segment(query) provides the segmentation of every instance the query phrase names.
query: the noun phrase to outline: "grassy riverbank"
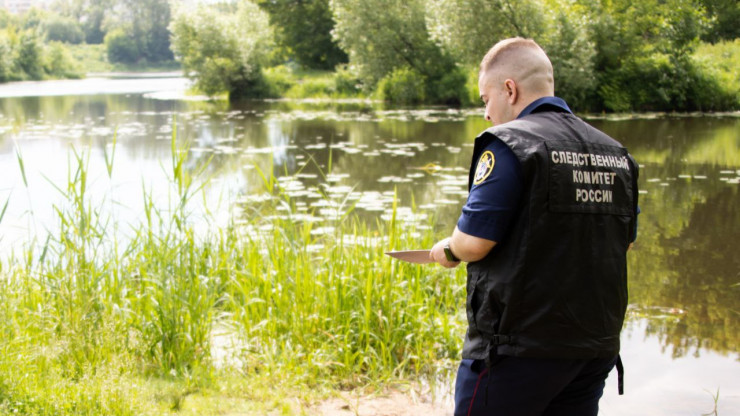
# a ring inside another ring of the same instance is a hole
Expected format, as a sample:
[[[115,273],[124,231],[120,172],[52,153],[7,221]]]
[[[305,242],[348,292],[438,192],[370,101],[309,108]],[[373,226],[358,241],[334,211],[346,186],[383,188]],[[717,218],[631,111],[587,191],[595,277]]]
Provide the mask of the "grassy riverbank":
[[[651,84],[650,88],[637,82],[628,89],[604,89],[599,92],[608,100],[622,104],[614,106],[624,113],[635,111],[636,107],[645,110],[676,111],[680,100],[695,100],[697,104],[692,109],[696,111],[732,111],[740,108],[740,63],[740,40],[700,44],[689,59],[693,73],[686,75],[694,77],[688,92],[678,93],[672,90],[674,83],[665,81],[678,74],[670,73],[671,63],[660,61],[653,75],[658,74],[665,84],[659,88]],[[260,96],[274,98],[303,99],[321,99],[368,98],[400,104],[418,103],[419,81],[411,74],[390,78],[370,89],[349,70],[341,67],[336,71],[303,70],[296,67],[282,65],[264,69],[258,90]],[[466,80],[459,105],[466,107],[479,105],[477,78],[477,69],[470,68],[464,72]],[[568,96],[568,91],[556,89],[556,95]],[[666,101],[663,106],[650,104],[651,100]],[[225,100],[229,94],[224,90],[218,97]],[[579,107],[574,103],[576,111],[587,111]],[[673,95],[675,99],[672,105],[667,104]],[[632,106],[631,101],[644,103]],[[205,94],[201,91],[193,91],[194,94]],[[555,86],[564,85],[562,81]],[[643,82],[648,82],[637,76]]]
[[[60,188],[66,199],[54,208],[59,229],[0,262],[0,414],[57,415],[211,414],[224,411],[299,414],[315,400],[340,389],[378,388],[399,382],[431,379],[457,358],[462,330],[463,275],[432,266],[421,267],[392,261],[382,253],[390,249],[433,245],[433,228],[407,224],[395,207],[391,217],[364,224],[350,213],[340,218],[323,218],[302,213],[271,174],[264,173],[264,196],[260,202],[244,204],[230,225],[199,233],[197,225],[210,218],[196,218],[189,206],[206,184],[199,175],[202,167],[188,167],[187,150],[174,147],[170,168],[174,203],[165,209],[153,207],[151,192],[142,190],[143,211],[139,224],[118,224],[106,211],[107,200],[96,206],[88,192],[87,154],[74,153],[68,183]],[[106,155],[109,176],[116,175],[112,151]]]
[[[73,59],[76,64],[77,70],[82,76],[88,73],[132,72],[167,72],[181,70],[181,65],[175,61],[169,61],[154,63],[145,62],[137,64],[112,63],[108,60],[106,48],[105,44],[81,44],[77,45],[66,45],[69,50],[69,54]]]

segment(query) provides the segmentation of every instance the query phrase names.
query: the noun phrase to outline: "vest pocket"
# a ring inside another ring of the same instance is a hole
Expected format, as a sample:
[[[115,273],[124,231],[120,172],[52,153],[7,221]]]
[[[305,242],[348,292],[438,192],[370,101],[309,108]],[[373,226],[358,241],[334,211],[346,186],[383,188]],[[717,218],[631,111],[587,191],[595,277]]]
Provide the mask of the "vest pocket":
[[[473,272],[468,275],[466,305],[466,310],[469,327],[469,331],[489,338],[495,334],[494,328],[496,321],[493,312],[492,300],[489,291],[486,287],[486,281],[485,276],[481,276],[480,272]]]

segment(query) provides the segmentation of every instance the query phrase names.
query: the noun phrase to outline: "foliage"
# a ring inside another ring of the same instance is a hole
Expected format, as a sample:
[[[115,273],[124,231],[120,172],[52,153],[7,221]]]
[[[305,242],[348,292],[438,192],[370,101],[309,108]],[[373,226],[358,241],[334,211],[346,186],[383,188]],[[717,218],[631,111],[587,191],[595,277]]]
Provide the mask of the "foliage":
[[[380,81],[378,85],[378,90],[383,100],[403,104],[417,104],[425,101],[425,78],[418,72],[408,67],[401,67],[394,70]]]
[[[79,23],[70,18],[55,15],[48,18],[44,24],[44,29],[47,41],[57,41],[66,43],[77,44],[81,43],[84,39],[84,34]]]
[[[79,69],[65,45],[60,42],[53,42],[46,45],[44,56],[44,69],[45,73],[54,78],[75,78],[79,77]]]
[[[171,17],[170,4],[169,0],[57,0],[54,4],[53,9],[66,19],[70,19],[78,24],[84,33],[84,39],[89,44],[103,43],[108,34],[115,38],[117,46],[123,44],[119,33],[109,33],[123,31],[135,47],[124,46],[124,51],[110,52],[114,56],[126,57],[121,62],[159,62],[172,60],[173,56],[170,47],[168,27]],[[139,54],[135,57],[126,56],[134,50]]]
[[[173,59],[173,55],[170,49],[170,35],[167,29],[171,19],[169,0],[120,0],[115,8],[107,13],[104,28],[109,32],[123,30],[133,43],[138,54],[137,58],[125,62],[133,62],[143,60],[154,62],[164,61]]]
[[[556,92],[577,111],[716,110],[740,107],[736,76],[725,66],[726,60],[694,55],[701,39],[736,49],[738,2],[723,0],[649,0],[638,2],[626,0],[447,0],[306,0],[250,0],[194,5],[172,2],[181,8],[174,22],[168,0],[56,0],[51,11],[34,9],[19,17],[0,10],[0,46],[0,81],[76,76],[80,69],[114,68],[166,67],[175,52],[198,89],[210,95],[228,92],[231,97],[347,97],[373,93],[390,102],[466,105],[479,101],[474,69],[492,43],[509,36],[533,37],[547,52],[555,70]],[[105,35],[108,62],[84,66],[75,61],[80,48],[52,43],[102,42]],[[333,80],[300,73],[299,68],[335,68]]]
[[[703,79],[704,83],[697,85],[692,85],[694,91],[704,97],[703,102],[710,103],[706,108],[717,110],[740,109],[740,38],[733,41],[722,41],[713,45],[705,44],[700,45],[694,55],[692,61],[696,69],[697,75]]]
[[[361,81],[353,70],[348,65],[341,65],[335,68],[334,81],[334,89],[339,96],[355,96],[359,94],[363,88],[362,87]]]
[[[105,37],[105,42],[108,60],[113,63],[135,63],[141,55],[136,42],[128,34],[126,30],[120,28],[109,31]]]
[[[19,38],[17,46],[15,64],[21,72],[31,79],[41,79],[43,75],[42,46],[38,36],[34,31],[26,30],[19,34]]]
[[[596,47],[595,67],[599,74],[598,96],[601,102],[591,106],[616,111],[639,110],[709,110],[721,108],[717,104],[732,101],[722,85],[712,81],[702,66],[697,65],[691,58],[704,24],[703,10],[692,0],[674,0],[663,2],[656,1],[638,2],[616,1],[607,5],[603,10],[598,7],[589,9],[592,17],[592,34]]]
[[[399,68],[405,67],[419,74],[424,80],[424,95],[430,102],[436,102],[440,99],[459,103],[465,99],[465,93],[450,97],[449,92],[460,92],[462,88],[448,88],[449,77],[443,84],[445,91],[440,92],[435,89],[447,74],[456,70],[456,64],[452,56],[445,52],[432,41],[427,30],[425,15],[425,3],[421,0],[403,2],[390,0],[378,2],[370,2],[355,0],[331,0],[331,5],[336,25],[334,34],[342,48],[348,53],[351,64],[357,69],[359,77],[367,88],[374,88],[379,81]]]
[[[499,39],[511,36],[532,37],[545,49],[553,63],[557,93],[579,111],[596,110],[628,111],[633,110],[706,110],[735,107],[739,102],[723,83],[714,81],[710,63],[697,63],[691,56],[708,24],[704,9],[694,0],[652,0],[641,2],[622,0],[603,2],[595,0],[535,0],[524,2],[437,1],[428,0],[427,18],[432,38],[463,63],[471,66],[476,65],[489,47]],[[718,6],[719,2],[707,2]]]
[[[155,209],[152,192],[142,189],[143,214],[140,221],[120,228],[109,212],[116,202],[90,194],[89,153],[73,151],[68,155],[70,172],[66,183],[54,184],[65,200],[52,206],[59,229],[0,264],[0,413],[80,415],[163,414],[147,404],[138,384],[152,379],[173,380],[193,392],[211,383],[216,356],[212,342],[215,332],[224,332],[237,344],[226,352],[235,357],[234,370],[249,377],[290,373],[293,384],[357,386],[434,374],[458,354],[463,315],[453,313],[459,308],[462,270],[454,274],[438,267],[431,272],[409,264],[400,264],[382,254],[386,248],[432,244],[436,237],[430,228],[417,229],[393,217],[379,222],[373,230],[352,216],[304,222],[294,220],[302,215],[275,177],[263,171],[265,200],[243,205],[242,226],[230,225],[197,233],[190,203],[208,182],[202,175],[206,165],[188,159],[188,148],[180,148],[173,133],[168,175],[171,181],[169,207]],[[109,178],[117,174],[115,141],[103,154]],[[174,396],[167,413],[178,410],[185,392]],[[21,155],[17,160],[24,173]],[[336,230],[326,234],[313,231]]]
[[[319,69],[333,69],[337,64],[347,63],[347,55],[340,49],[332,38],[331,33],[334,27],[334,23],[328,0],[259,0],[255,2],[269,14],[271,24],[275,31],[277,44],[287,50],[287,54],[306,68]]]
[[[700,0],[701,5],[706,9],[709,20],[709,27],[701,38],[709,42],[714,43],[724,40],[731,41],[740,38],[740,25],[737,24],[740,20],[740,3],[736,0]]]
[[[79,69],[75,62],[71,59],[66,45],[59,42],[43,42],[43,36],[38,27],[32,27],[28,29],[23,29],[25,19],[7,15],[0,15],[0,19],[7,18],[2,24],[6,25],[5,29],[0,32],[0,82],[24,80],[38,80],[48,78],[64,78],[77,77]],[[33,20],[38,18],[39,14],[35,13],[31,16]]]
[[[84,33],[85,42],[89,44],[103,44],[106,31],[103,26],[106,15],[116,8],[116,0],[55,0],[53,4],[53,10],[57,12],[61,15],[72,19],[78,22],[81,26]]]
[[[268,53],[273,43],[273,34],[270,27],[267,14],[250,1],[244,1],[239,3],[236,13],[223,12],[205,5],[200,5],[196,9],[179,11],[170,27],[173,34],[173,49],[177,58],[181,61],[185,70],[195,81],[197,88],[209,95],[228,92],[231,98],[269,96],[273,94],[264,80],[262,69],[266,65]]]
[[[514,36],[535,38],[543,32],[544,24],[544,11],[541,2],[535,0],[427,0],[427,21],[431,38],[442,46],[460,62],[466,65],[478,65],[484,54],[499,40]]]
[[[0,82],[8,81],[12,79],[14,74],[14,60],[12,54],[12,45],[8,38],[5,36],[0,35]]]
[[[568,7],[565,3],[558,1],[553,1],[549,3],[547,18],[548,25],[547,36],[543,36],[541,42],[551,61],[553,66],[555,82],[555,94],[564,99],[573,108],[581,109],[588,108],[594,97],[597,84],[597,76],[594,70],[594,62],[596,54],[595,43],[588,38],[588,21],[581,8],[575,7]]]

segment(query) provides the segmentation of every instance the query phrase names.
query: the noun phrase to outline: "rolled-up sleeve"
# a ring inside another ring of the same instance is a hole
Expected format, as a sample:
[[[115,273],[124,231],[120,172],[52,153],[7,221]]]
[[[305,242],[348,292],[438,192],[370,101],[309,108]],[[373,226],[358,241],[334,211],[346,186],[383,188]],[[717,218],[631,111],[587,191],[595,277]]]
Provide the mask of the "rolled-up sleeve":
[[[500,242],[504,237],[511,221],[520,203],[520,199],[523,189],[523,179],[521,165],[513,152],[502,141],[495,139],[488,146],[480,157],[486,159],[476,161],[476,179],[471,189],[466,203],[463,207],[457,226],[460,231],[473,236],[493,241]],[[486,164],[493,155],[492,167],[487,169]],[[485,156],[489,151],[491,155]]]

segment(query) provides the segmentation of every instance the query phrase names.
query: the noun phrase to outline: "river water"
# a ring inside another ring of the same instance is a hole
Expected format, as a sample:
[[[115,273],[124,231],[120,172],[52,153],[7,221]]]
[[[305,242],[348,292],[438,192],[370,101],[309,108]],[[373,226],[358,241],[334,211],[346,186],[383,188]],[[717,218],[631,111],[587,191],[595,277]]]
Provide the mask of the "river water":
[[[224,223],[263,195],[262,172],[273,172],[301,210],[323,216],[341,216],[351,208],[369,222],[388,215],[397,194],[402,219],[410,221],[433,215],[440,229],[452,229],[465,197],[473,137],[488,126],[481,118],[482,109],[413,108],[387,109],[378,103],[359,101],[330,102],[318,100],[229,103],[208,101],[184,94],[188,82],[182,78],[149,76],[141,78],[95,79],[0,85],[0,211],[6,206],[0,225],[0,252],[6,255],[54,226],[52,205],[62,206],[75,153],[81,156],[88,167],[91,199],[114,212],[119,223],[136,222],[143,212],[142,191],[154,196],[155,203],[167,207],[174,197],[171,182],[171,140],[174,132],[178,145],[190,144],[190,170],[210,159],[205,175],[212,176],[205,196],[209,212]],[[584,118],[626,145],[641,166],[639,238],[629,257],[631,303],[623,336],[622,354],[626,369],[626,395],[618,397],[614,373],[608,380],[600,415],[691,415],[714,414],[716,394],[718,415],[740,415],[740,256],[736,255],[740,236],[740,113],[705,115],[652,115]],[[109,173],[105,160],[114,160]]]

